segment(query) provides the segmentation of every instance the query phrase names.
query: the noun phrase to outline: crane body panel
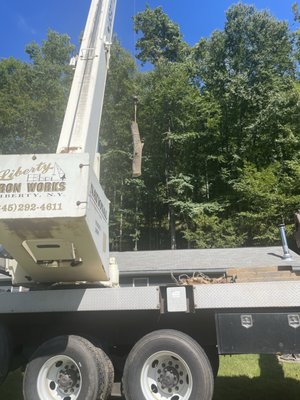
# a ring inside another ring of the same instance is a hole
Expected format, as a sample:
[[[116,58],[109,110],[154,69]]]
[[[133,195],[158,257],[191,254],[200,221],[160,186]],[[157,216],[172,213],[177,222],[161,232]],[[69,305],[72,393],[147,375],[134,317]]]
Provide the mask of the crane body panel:
[[[5,168],[0,171],[0,209],[2,216],[0,220],[0,232],[1,242],[7,252],[19,262],[13,272],[13,279],[15,283],[29,286],[32,282],[53,282],[94,281],[107,280],[109,253],[108,244],[108,231],[109,203],[90,164],[90,155],[86,153],[78,154],[62,154],[20,155],[13,158],[9,156],[1,156],[1,165]]]

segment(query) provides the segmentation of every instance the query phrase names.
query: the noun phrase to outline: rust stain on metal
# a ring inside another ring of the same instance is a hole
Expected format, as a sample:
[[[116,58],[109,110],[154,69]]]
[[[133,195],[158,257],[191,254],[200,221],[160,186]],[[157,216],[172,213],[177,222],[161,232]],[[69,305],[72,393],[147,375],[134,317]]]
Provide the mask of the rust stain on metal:
[[[66,153],[75,153],[80,152],[82,151],[82,147],[65,147],[61,149],[60,152],[61,153],[65,154]]]

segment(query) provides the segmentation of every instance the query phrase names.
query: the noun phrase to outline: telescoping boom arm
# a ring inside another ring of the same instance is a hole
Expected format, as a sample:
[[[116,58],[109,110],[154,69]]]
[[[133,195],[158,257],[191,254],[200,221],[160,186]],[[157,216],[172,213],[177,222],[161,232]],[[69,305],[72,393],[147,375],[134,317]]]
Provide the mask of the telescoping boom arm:
[[[57,149],[57,153],[67,153],[71,152],[84,153],[89,153],[93,161],[97,151],[100,125],[107,73],[109,62],[110,49],[112,38],[113,25],[116,6],[116,0],[92,0],[78,58],[68,103]]]

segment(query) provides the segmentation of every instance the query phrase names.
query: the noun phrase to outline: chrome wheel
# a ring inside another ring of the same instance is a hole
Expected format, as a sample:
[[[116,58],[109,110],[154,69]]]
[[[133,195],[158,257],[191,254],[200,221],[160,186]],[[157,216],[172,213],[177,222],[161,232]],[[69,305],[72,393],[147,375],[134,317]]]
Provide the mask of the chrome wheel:
[[[70,357],[63,355],[57,355],[47,360],[40,369],[37,380],[37,389],[39,397],[44,400],[75,400],[78,398],[82,384],[82,379],[80,369],[76,362]]]
[[[168,351],[159,351],[147,359],[141,371],[141,389],[146,399],[163,400],[189,400],[192,391],[193,384],[191,371],[186,362],[179,356],[175,353]]]

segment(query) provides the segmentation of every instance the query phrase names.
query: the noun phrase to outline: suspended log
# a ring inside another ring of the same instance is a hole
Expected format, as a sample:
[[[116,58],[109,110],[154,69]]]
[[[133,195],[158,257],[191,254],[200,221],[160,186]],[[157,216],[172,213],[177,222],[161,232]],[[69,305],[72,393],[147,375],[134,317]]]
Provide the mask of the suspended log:
[[[300,212],[298,209],[298,212],[294,214],[295,230],[295,237],[296,243],[298,248],[300,248]]]
[[[131,127],[133,142],[133,156],[132,171],[133,177],[137,177],[141,176],[142,153],[143,145],[144,145],[141,140],[138,125],[136,121],[132,121],[131,123]]]

